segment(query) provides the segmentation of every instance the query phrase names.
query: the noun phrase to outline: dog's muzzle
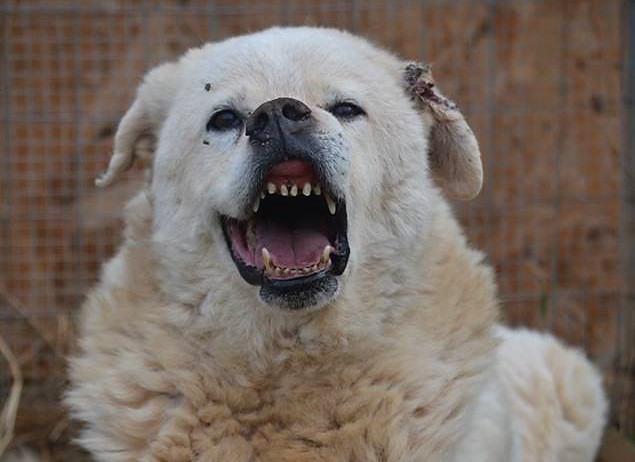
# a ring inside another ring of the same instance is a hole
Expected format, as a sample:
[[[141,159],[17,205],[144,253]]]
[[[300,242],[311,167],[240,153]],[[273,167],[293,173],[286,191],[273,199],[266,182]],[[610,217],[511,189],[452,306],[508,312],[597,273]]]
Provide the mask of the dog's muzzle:
[[[308,106],[293,98],[278,98],[260,105],[248,118],[245,131],[253,150],[253,177],[249,182],[251,206],[246,219],[221,218],[228,247],[239,272],[246,282],[261,286],[261,298],[269,303],[290,309],[307,308],[322,304],[337,292],[338,283],[335,278],[343,273],[349,257],[346,205],[344,198],[332,192],[327,156],[315,140],[317,122]]]

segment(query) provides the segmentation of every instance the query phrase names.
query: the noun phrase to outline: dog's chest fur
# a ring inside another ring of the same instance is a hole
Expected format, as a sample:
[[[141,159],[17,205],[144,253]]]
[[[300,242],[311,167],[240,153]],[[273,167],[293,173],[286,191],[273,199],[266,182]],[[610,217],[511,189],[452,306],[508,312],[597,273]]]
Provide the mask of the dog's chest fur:
[[[426,456],[426,460],[442,460],[440,456],[451,442],[470,397],[477,387],[478,379],[458,373],[446,365],[444,376],[436,376],[388,366],[380,354],[361,362],[355,357],[346,358],[333,356],[319,361],[288,362],[277,373],[262,377],[259,382],[244,386],[229,383],[218,377],[183,373],[184,382],[174,384],[183,393],[173,399],[167,419],[150,438],[150,460],[211,462],[220,460],[276,462],[283,461],[399,461],[414,460],[413,455]]]

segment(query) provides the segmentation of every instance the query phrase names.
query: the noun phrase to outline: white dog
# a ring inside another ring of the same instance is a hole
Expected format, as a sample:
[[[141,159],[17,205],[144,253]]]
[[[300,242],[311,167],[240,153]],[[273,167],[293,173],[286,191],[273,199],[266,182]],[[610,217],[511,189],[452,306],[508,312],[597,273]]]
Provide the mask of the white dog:
[[[311,28],[277,28],[193,49],[181,59],[150,70],[118,129],[109,169],[98,183],[109,184],[145,149],[153,154],[151,183],[126,208],[126,242],[108,265],[82,311],[81,352],[71,365],[72,388],[67,398],[75,417],[86,423],[80,442],[100,461],[264,461],[588,462],[593,460],[605,420],[606,403],[599,375],[580,353],[567,349],[549,336],[497,327],[497,300],[492,274],[479,252],[470,249],[441,191],[452,198],[471,199],[481,189],[482,171],[478,143],[456,106],[439,92],[426,65],[407,64],[359,38],[335,30]]]

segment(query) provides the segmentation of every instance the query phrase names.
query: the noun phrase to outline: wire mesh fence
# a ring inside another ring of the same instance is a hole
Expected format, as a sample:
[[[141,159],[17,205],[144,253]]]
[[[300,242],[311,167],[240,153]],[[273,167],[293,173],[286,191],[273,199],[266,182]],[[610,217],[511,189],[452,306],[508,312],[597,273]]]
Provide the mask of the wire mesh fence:
[[[5,0],[0,7],[0,336],[17,358],[25,381],[16,426],[17,441],[45,441],[57,451],[65,451],[69,425],[58,399],[65,385],[64,358],[72,348],[74,336],[73,318],[85,293],[96,280],[101,263],[112,255],[120,241],[122,204],[144,183],[138,170],[110,189],[95,191],[92,180],[105,167],[117,122],[131,101],[136,86],[145,70],[205,42],[274,25],[310,24],[344,28],[366,36],[405,57],[432,62],[440,87],[460,104],[483,146],[486,178],[485,187],[477,201],[455,205],[473,245],[485,249],[498,275],[504,316],[511,324],[551,330],[566,341],[585,349],[602,370],[612,397],[612,421],[629,433],[635,430],[633,252],[633,146],[628,126],[633,109],[628,77],[631,70],[630,1],[604,0],[423,0],[419,1],[269,0],[256,3],[243,1],[162,0],[128,1]],[[4,361],[0,365],[0,400],[8,396],[13,378]]]

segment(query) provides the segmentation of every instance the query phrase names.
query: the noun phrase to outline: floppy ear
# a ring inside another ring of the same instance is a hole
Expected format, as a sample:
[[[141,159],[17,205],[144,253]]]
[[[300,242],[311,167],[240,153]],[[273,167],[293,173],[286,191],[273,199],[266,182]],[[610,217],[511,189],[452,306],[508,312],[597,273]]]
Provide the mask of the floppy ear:
[[[108,186],[117,180],[121,174],[132,166],[136,158],[148,158],[152,157],[160,128],[167,115],[168,110],[176,93],[179,77],[179,67],[177,63],[167,63],[154,68],[146,74],[142,83],[138,88],[135,100],[120,122],[114,138],[114,151],[110,159],[107,171],[102,174],[95,180],[95,184],[100,187]]]
[[[434,122],[430,134],[429,156],[431,169],[433,176],[447,194],[454,199],[468,200],[474,198],[481,190],[483,178],[483,172],[479,147],[475,136],[455,103],[443,96],[435,85],[432,76],[430,66],[420,63],[410,63],[405,66],[404,77],[408,93],[416,102],[420,110],[431,115]]]

